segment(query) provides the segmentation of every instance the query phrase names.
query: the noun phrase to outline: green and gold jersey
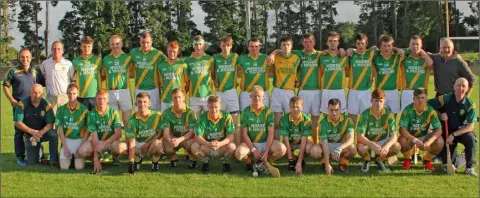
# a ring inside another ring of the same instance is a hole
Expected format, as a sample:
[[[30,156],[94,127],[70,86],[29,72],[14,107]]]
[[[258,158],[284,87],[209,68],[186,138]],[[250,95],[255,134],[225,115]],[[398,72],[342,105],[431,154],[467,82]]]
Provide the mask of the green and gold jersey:
[[[381,111],[381,115],[378,117],[375,115],[372,108],[368,108],[359,116],[357,125],[356,129],[360,134],[364,135],[367,139],[371,141],[376,142],[380,141],[392,136],[396,131],[395,115],[388,109],[384,108]]]
[[[297,73],[299,68],[300,62],[300,57],[294,54],[292,54],[288,57],[284,57],[284,56],[280,54],[276,54],[278,55],[275,55],[275,60],[272,66],[271,67],[272,72],[274,72],[273,84],[275,88],[291,90],[295,89],[295,82],[297,78]]]
[[[122,52],[117,58],[112,54],[107,55],[103,59],[103,63],[101,69],[101,75],[105,78],[107,87],[110,90],[129,89],[129,81],[128,81],[130,73],[133,69],[132,64],[132,60],[131,56],[127,54]]]
[[[372,79],[373,75],[372,65],[373,63],[373,59],[375,54],[375,50],[367,50],[364,54],[360,54],[356,52],[351,56],[348,67],[348,71],[349,81],[348,88],[352,90],[369,90],[373,83]]]
[[[325,55],[320,57],[319,61],[320,69],[320,74],[324,80],[321,83],[323,89],[333,90],[337,90],[346,88],[346,68],[348,64],[348,56],[343,57],[337,56]]]
[[[145,53],[139,48],[134,48],[129,53],[132,58],[134,66],[135,82],[135,88],[141,90],[150,90],[154,89],[158,87],[158,74],[156,70],[157,65],[161,62],[166,60],[165,54],[161,51],[154,48]]]
[[[260,54],[258,58],[254,58],[247,54],[244,54],[239,57],[238,61],[237,70],[241,78],[240,83],[240,90],[246,92],[250,92],[253,86],[257,85],[261,86],[264,90],[269,90],[269,78],[268,80],[269,69],[266,61],[267,57],[265,54]]]
[[[170,134],[174,137],[177,138],[182,136],[186,134],[189,130],[190,129],[194,129],[197,123],[196,115],[193,109],[187,106],[186,107],[185,109],[179,117],[174,113],[173,107],[171,107],[167,109],[163,112],[163,127],[164,129],[168,128],[170,130]]]
[[[168,60],[160,63],[157,68],[159,79],[159,83],[161,87],[161,102],[166,103],[171,103],[171,94],[172,90],[176,88],[180,88],[185,91],[185,86],[187,78],[187,67],[186,63],[182,60],[177,58],[173,63],[168,62]]]
[[[234,134],[235,128],[233,123],[232,116],[228,113],[221,110],[219,119],[215,121],[208,112],[202,113],[195,128],[195,136],[202,136],[208,141],[216,140],[218,141],[222,141],[228,136]]]
[[[321,76],[319,74],[319,60],[322,52],[320,51],[315,51],[315,50],[310,54],[307,53],[302,50],[292,50],[292,53],[295,54],[300,57],[300,67],[298,73],[299,71],[300,89],[303,90],[317,90],[321,89],[321,85],[320,84],[321,80]]]
[[[401,88],[405,90],[413,90],[417,88],[424,87],[422,88],[428,89],[429,75],[429,68],[424,58],[422,57],[417,57],[417,58],[410,56],[408,56],[402,61],[400,66],[402,74],[402,86]]]
[[[255,111],[252,106],[248,106],[242,111],[241,124],[241,128],[247,128],[249,139],[254,143],[261,143],[266,142],[268,133],[268,127],[274,127],[274,120],[272,112],[270,108],[263,106],[260,112]]]
[[[438,116],[436,112],[433,108],[428,105],[425,106],[422,112],[417,112],[414,107],[414,104],[410,104],[403,110],[399,124],[401,128],[405,128],[409,133],[415,137],[421,137],[427,135],[429,129],[431,124],[434,131],[440,128],[441,126]]]
[[[87,132],[92,133],[97,133],[98,140],[100,141],[104,141],[111,137],[115,132],[114,129],[119,128],[122,126],[120,117],[119,116],[118,112],[108,106],[106,112],[102,115],[99,113],[97,108],[95,108],[91,111],[89,113],[87,119]]]
[[[239,55],[235,53],[231,53],[228,57],[225,57],[220,54],[217,54],[213,55],[214,61],[214,71],[216,79],[218,84],[218,89],[216,90],[222,92],[233,89],[236,87],[236,83],[237,75],[236,68],[237,62]]]
[[[305,114],[301,112],[300,119],[296,122],[295,122],[291,114],[292,113],[288,113],[284,115],[283,115],[279,122],[278,129],[279,134],[284,137],[288,137],[290,141],[290,143],[299,142],[299,140],[303,137],[311,136],[312,134],[312,122],[310,118]]]
[[[348,134],[353,134],[354,132],[354,125],[352,120],[348,117],[348,113],[343,113],[342,115],[341,113],[339,120],[335,122],[328,116],[320,121],[319,133],[320,141],[322,141],[327,140],[329,144],[330,143],[341,143],[345,141]]]
[[[209,55],[205,54],[201,56],[197,57],[192,52],[191,56],[187,57],[185,61],[187,65],[187,70],[189,81],[189,96],[200,97],[202,98],[211,95],[214,88],[213,82],[211,76],[213,72],[213,63],[214,59]]]
[[[100,77],[101,57],[92,55],[90,58],[86,59],[80,56],[75,57],[72,61],[75,71],[76,79],[76,83],[79,88],[79,93],[78,97],[83,98],[91,98],[96,96],[96,92],[100,89]]]
[[[149,110],[148,115],[146,119],[142,119],[141,115],[137,112],[130,117],[128,122],[129,124],[127,129],[125,132],[126,136],[130,138],[134,138],[136,142],[145,143],[149,141],[158,133],[162,133],[162,117],[160,112],[153,110]]]
[[[57,109],[56,116],[55,124],[57,127],[61,127],[65,137],[71,139],[80,139],[85,135],[86,131],[88,111],[88,108],[84,105],[77,102],[76,108],[73,111],[69,108],[68,103],[64,105]]]
[[[379,49],[375,55],[373,61],[374,72],[376,88],[387,90],[393,90],[401,88],[401,81],[400,83],[401,77],[400,64],[404,58],[396,52],[392,52],[394,53],[389,57],[385,57],[381,55],[381,51]]]

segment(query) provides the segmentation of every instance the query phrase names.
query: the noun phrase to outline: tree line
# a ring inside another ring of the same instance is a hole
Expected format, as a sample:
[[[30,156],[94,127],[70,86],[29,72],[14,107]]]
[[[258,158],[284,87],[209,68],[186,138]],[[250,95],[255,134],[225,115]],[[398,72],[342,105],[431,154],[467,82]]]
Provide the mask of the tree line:
[[[163,50],[168,42],[175,39],[180,42],[183,56],[191,53],[191,39],[198,34],[203,34],[209,44],[208,53],[216,53],[218,49],[218,40],[227,35],[232,37],[235,42],[233,50],[238,53],[245,53],[247,48],[246,7],[248,1],[198,1],[201,10],[206,13],[204,24],[211,31],[201,32],[193,20],[192,1],[71,1],[72,8],[64,15],[56,28],[63,34],[61,39],[65,45],[65,56],[70,59],[79,54],[79,41],[85,34],[95,38],[94,53],[104,55],[109,52],[108,40],[111,35],[118,34],[124,38],[124,49],[127,53],[131,48],[138,47],[138,35],[144,31],[150,31],[153,36],[153,46]],[[438,40],[446,35],[445,1],[374,1],[370,2],[360,1],[353,2],[361,9],[359,19],[355,22],[336,22],[335,18],[342,7],[338,6],[338,1],[291,1],[275,2],[260,0],[252,0],[249,5],[250,15],[251,38],[260,39],[264,45],[263,52],[268,53],[278,46],[278,39],[286,34],[294,38],[294,49],[301,49],[302,36],[307,33],[315,33],[317,40],[317,48],[325,50],[328,31],[338,31],[342,36],[341,47],[348,48],[354,46],[354,36],[357,31],[369,35],[370,45],[375,45],[381,34],[388,34],[394,37],[397,45],[404,47],[408,45],[409,38],[413,33],[424,37],[424,47],[427,51],[438,52]],[[50,46],[46,46],[49,31],[48,27],[43,33],[38,30],[44,25],[37,14],[44,9],[47,13],[54,12],[58,1],[48,1],[44,2],[26,1],[0,0],[2,13],[1,20],[1,60],[4,64],[16,58],[16,49],[10,46],[13,38],[9,31],[14,27],[8,25],[16,21],[18,30],[23,33],[23,43],[22,48],[26,47],[31,49],[35,59],[39,60],[47,56]],[[449,36],[478,36],[478,21],[479,17],[478,1],[468,2],[472,13],[468,16],[458,9],[455,2],[449,2]],[[475,48],[476,43],[469,43]],[[50,21],[46,17],[45,24]]]

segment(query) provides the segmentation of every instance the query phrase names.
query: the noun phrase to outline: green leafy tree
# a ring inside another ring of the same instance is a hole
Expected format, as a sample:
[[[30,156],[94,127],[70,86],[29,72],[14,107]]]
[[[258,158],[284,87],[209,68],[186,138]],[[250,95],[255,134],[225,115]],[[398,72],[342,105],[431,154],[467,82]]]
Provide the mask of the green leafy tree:
[[[24,39],[24,43],[21,47],[30,49],[34,58],[36,59],[36,63],[40,64],[41,53],[44,48],[44,38],[39,35],[39,29],[42,25],[42,22],[38,18],[38,14],[42,9],[40,3],[34,2],[24,1],[20,1],[19,3],[21,11],[18,16],[18,27],[20,32],[24,34],[23,41]]]

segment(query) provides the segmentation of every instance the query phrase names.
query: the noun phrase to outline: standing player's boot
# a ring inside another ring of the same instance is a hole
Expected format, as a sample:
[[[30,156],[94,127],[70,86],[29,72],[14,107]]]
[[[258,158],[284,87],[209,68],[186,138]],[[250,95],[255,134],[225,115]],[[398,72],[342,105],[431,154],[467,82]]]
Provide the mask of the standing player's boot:
[[[405,170],[409,170],[411,166],[411,159],[405,159],[403,165],[403,169]]]
[[[289,158],[288,166],[288,170],[291,171],[295,171],[296,160],[290,159]]]
[[[222,163],[223,168],[223,172],[231,172],[231,168],[229,163]]]
[[[159,171],[159,162],[158,161],[156,162],[152,162],[152,171],[157,172]]]
[[[361,172],[366,173],[369,171],[370,163],[370,161],[364,161],[364,162],[361,168]]]
[[[136,170],[136,166],[135,162],[130,162],[128,165],[128,172],[131,174],[135,174]]]
[[[193,169],[197,168],[197,164],[196,161],[191,160],[191,162],[189,166],[189,169]]]
[[[435,169],[431,161],[427,160],[425,160],[424,162],[425,168],[425,170],[430,172],[435,171]]]

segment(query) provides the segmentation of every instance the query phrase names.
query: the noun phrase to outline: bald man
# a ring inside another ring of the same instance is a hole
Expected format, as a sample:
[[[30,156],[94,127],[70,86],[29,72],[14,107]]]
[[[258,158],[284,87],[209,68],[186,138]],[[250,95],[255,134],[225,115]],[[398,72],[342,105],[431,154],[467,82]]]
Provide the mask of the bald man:
[[[442,134],[443,137],[449,145],[450,152],[454,153],[459,142],[465,146],[466,167],[465,172],[468,175],[475,176],[477,175],[473,168],[475,152],[476,150],[476,142],[474,132],[474,123],[478,121],[474,101],[469,98],[466,94],[469,89],[469,85],[466,78],[458,78],[454,85],[454,93],[445,94],[429,100],[428,104],[437,110],[440,114],[443,126],[445,125],[444,121],[448,119],[448,136],[447,138],[444,130]],[[442,157],[442,163],[445,169],[447,160],[446,155],[446,148],[445,146],[441,153],[438,155]],[[456,155],[452,155],[452,160],[453,162],[459,161],[456,157]],[[458,166],[458,162],[455,165]]]
[[[48,141],[49,143],[50,163],[52,167],[58,166],[58,137],[56,131],[52,129],[55,121],[52,105],[42,97],[43,91],[43,87],[39,84],[34,84],[30,91],[30,95],[17,103],[13,119],[15,123],[15,127],[22,132],[25,133],[24,138],[24,143],[26,148],[27,162],[30,166],[39,163],[39,157],[40,143],[43,142]]]
[[[448,39],[442,39],[440,46],[440,53],[430,55],[433,61],[434,79],[434,83],[436,92],[436,96],[452,93],[454,92],[454,84],[456,79],[463,77],[467,79],[470,88],[474,85],[475,81],[475,76],[468,66],[468,64],[455,52],[454,48],[454,44],[452,40]]]

